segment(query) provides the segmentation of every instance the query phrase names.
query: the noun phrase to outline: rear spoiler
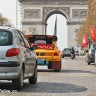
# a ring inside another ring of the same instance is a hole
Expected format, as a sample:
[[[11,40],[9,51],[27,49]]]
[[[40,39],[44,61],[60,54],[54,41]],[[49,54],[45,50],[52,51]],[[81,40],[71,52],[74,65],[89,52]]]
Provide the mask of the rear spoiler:
[[[49,35],[26,35],[27,38],[30,42],[30,38],[32,40],[45,40],[50,38],[51,39],[55,41],[59,40],[57,38],[57,36]]]

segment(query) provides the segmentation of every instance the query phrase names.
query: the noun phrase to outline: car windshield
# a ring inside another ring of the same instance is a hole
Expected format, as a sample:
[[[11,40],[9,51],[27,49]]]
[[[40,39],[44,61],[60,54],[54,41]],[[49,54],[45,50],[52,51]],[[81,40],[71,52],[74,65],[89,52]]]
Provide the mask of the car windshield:
[[[4,30],[0,30],[0,46],[12,45],[10,44],[12,44],[12,40],[13,36],[12,38],[12,33],[8,31]]]

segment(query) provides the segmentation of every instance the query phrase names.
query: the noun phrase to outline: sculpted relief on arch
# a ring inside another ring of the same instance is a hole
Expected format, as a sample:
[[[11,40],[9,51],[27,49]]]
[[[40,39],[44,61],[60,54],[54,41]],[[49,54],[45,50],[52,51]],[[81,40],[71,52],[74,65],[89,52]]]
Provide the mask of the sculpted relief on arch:
[[[24,9],[24,18],[28,19],[33,18],[41,18],[41,14],[40,11],[42,10],[38,9]]]
[[[29,5],[80,5],[81,3],[85,5],[86,5],[88,0],[23,0],[24,3],[25,3]],[[20,0],[18,1],[22,1],[22,0]]]
[[[43,15],[44,16],[43,18],[45,22],[46,17],[50,12],[54,12],[55,11],[57,14],[58,12],[62,12],[63,15],[65,15],[67,17],[70,16],[70,7],[43,7]],[[67,15],[67,16],[66,15]]]
[[[72,18],[85,18],[87,15],[87,9],[73,9],[72,12]]]

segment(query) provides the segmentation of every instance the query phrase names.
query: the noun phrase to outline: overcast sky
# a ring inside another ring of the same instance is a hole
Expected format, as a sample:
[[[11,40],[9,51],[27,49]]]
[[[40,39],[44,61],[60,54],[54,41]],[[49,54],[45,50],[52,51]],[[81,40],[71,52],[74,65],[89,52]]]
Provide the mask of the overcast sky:
[[[57,15],[57,35],[58,39],[57,44],[59,49],[62,50],[63,50],[63,48],[67,47],[68,42],[67,41],[67,23],[66,25],[67,20],[66,19],[63,15],[59,14],[55,14],[51,16],[48,18],[47,25],[48,23],[47,28],[47,34],[49,35],[53,35],[54,34],[54,30],[56,18]]]
[[[16,0],[0,0],[0,13],[4,14],[2,15],[8,18],[10,21],[11,19],[12,25],[13,23],[16,27]]]
[[[59,14],[57,16],[57,34],[58,40],[57,44],[59,49],[62,50],[63,50],[64,47],[67,47],[67,31],[66,18],[63,16]],[[8,18],[10,21],[11,19],[12,24],[16,27],[16,0],[0,0],[0,13],[4,14],[2,15]],[[55,23],[56,17],[56,15],[53,15],[49,17],[47,23],[48,24],[47,27],[47,34],[52,35],[53,35]]]

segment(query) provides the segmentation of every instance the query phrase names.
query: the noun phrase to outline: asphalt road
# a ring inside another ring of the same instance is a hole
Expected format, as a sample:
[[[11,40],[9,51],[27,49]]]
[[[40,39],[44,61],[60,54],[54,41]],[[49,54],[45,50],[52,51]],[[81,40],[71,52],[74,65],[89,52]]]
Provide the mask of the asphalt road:
[[[18,91],[14,90],[10,91],[12,85],[11,84],[7,82],[2,82],[1,80],[0,87],[0,96],[96,96],[96,68],[94,64],[90,65],[86,65],[88,64],[86,63],[83,56],[79,56],[72,60],[69,58],[63,58],[62,61],[62,68],[61,72],[53,72],[52,70],[48,70],[46,66],[38,66],[38,81],[36,85],[29,85],[28,81],[26,80],[25,79],[24,88],[20,91]]]

